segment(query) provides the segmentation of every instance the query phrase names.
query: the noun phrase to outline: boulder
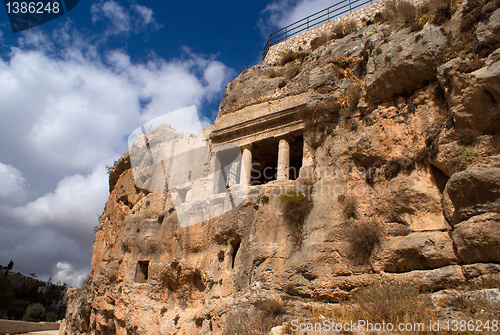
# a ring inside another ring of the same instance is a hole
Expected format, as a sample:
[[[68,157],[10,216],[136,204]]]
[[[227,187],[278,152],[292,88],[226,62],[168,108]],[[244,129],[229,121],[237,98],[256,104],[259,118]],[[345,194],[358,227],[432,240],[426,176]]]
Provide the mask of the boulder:
[[[494,107],[500,99],[500,61],[493,62],[486,66],[470,73],[460,72],[461,65],[469,63],[457,57],[438,67],[438,79],[446,94],[450,109],[451,115],[453,115],[455,125],[457,129],[463,129],[470,128],[480,132],[486,133],[490,132],[491,125],[491,121],[494,117]]]
[[[370,58],[367,66],[366,85],[366,91],[370,102],[375,103],[387,100],[396,95],[409,95],[426,84],[435,80],[436,76],[436,72],[435,61],[437,53],[446,45],[446,37],[442,32],[440,28],[427,23],[420,33],[412,33],[405,29],[393,34],[387,38],[387,43],[383,42],[379,42],[375,47],[375,56]]]
[[[474,216],[490,212],[498,211],[500,207],[500,168],[488,167],[472,167],[460,172],[452,175],[447,183],[444,191],[443,208],[445,215],[449,222],[453,225],[470,218]]]
[[[475,33],[478,41],[482,42],[487,40],[497,35],[500,31],[500,9],[495,10],[487,22],[479,22]]]
[[[415,171],[409,176],[402,174],[391,180],[382,191],[377,200],[378,205],[377,210],[379,215],[383,217],[390,222],[399,222],[405,224],[412,231],[421,231],[446,230],[450,228],[442,213],[441,199],[438,186],[434,183],[432,177],[429,173],[422,171]]]
[[[378,249],[372,257],[374,269],[377,271],[396,272],[405,272],[415,270],[439,268],[445,266],[455,263],[457,260],[453,250],[453,243],[447,232],[419,232],[410,234],[406,236],[399,236],[387,238],[382,241]]]
[[[451,235],[459,258],[465,263],[492,262],[500,262],[500,213],[490,213],[472,217],[471,219],[462,222],[456,225]]]

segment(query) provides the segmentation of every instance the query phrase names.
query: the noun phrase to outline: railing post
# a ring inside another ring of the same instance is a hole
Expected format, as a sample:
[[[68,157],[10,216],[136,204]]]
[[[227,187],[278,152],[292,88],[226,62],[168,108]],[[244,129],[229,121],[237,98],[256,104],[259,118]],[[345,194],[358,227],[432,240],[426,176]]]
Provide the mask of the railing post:
[[[352,11],[351,0],[349,0],[349,5],[350,13],[352,13]]]
[[[330,12],[330,8],[328,8],[327,13],[327,22],[329,22],[330,18],[329,16]]]

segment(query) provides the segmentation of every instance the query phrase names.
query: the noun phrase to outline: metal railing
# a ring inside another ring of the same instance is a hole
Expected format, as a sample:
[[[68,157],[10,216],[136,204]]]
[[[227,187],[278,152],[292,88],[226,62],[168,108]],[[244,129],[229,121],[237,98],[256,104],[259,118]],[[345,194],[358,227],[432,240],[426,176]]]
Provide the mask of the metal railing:
[[[284,41],[302,32],[318,26],[324,23],[338,18],[349,12],[349,13],[365,5],[380,1],[378,0],[343,0],[329,7],[291,24],[271,34],[263,50],[263,60],[264,60],[271,46]]]

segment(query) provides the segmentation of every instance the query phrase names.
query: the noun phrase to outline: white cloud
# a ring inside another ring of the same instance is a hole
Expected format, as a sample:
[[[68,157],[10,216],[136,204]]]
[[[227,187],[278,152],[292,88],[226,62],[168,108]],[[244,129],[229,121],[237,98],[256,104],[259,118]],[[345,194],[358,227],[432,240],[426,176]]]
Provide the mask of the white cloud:
[[[107,22],[108,28],[105,34],[115,35],[132,32],[136,32],[142,29],[150,28],[153,29],[158,29],[162,26],[155,20],[153,10],[145,6],[137,4],[133,4],[128,9],[122,6],[113,0],[101,0],[100,2],[91,5],[91,9],[92,21],[94,24],[101,21]]]
[[[72,265],[66,262],[57,262],[54,268],[52,279],[56,283],[65,283],[69,285],[67,286],[74,287],[81,287],[83,283],[89,274],[90,270],[75,270]]]
[[[10,209],[10,214],[24,224],[35,227],[49,227],[57,230],[70,238],[81,239],[88,241],[92,240],[93,235],[92,228],[98,224],[97,218],[102,211],[108,195],[108,188],[107,184],[108,178],[104,165],[100,165],[94,169],[90,175],[84,176],[78,174],[73,176],[63,178],[58,184],[55,190],[23,206]]]
[[[36,272],[47,279],[55,265],[59,278],[68,278],[72,272],[76,279],[88,272],[94,228],[104,207],[108,193],[108,178],[104,165],[109,164],[127,150],[126,138],[133,129],[155,117],[174,110],[195,104],[202,111],[203,105],[222,93],[232,71],[223,64],[210,57],[201,56],[185,51],[180,59],[167,60],[156,57],[145,63],[131,61],[130,56],[122,51],[112,51],[104,57],[98,53],[99,46],[91,43],[76,31],[70,32],[66,25],[59,31],[52,32],[50,38],[42,33],[24,35],[17,48],[12,48],[8,58],[0,58],[0,155],[0,196],[12,198],[13,194],[29,193],[22,203],[10,204],[3,200],[0,215],[0,259],[14,259],[17,271]],[[71,265],[73,269],[63,266],[56,267],[58,261]],[[42,50],[36,50],[43,41],[48,41]],[[106,13],[111,13],[113,6],[109,6]]]
[[[4,143],[15,143],[15,146],[1,146],[0,154],[9,157],[21,155],[32,163],[27,167],[38,175],[41,168],[48,173],[58,173],[62,170],[77,172],[94,168],[98,162],[120,154],[126,150],[123,138],[138,125],[162,114],[194,104],[199,105],[220,93],[231,72],[225,65],[215,60],[208,60],[195,55],[189,55],[183,60],[167,61],[160,59],[144,64],[132,64],[128,55],[121,52],[114,52],[108,56],[109,64],[79,58],[62,60],[49,57],[43,52],[15,49],[9,62],[0,60],[0,116],[3,121],[0,125],[0,140]],[[141,111],[140,102],[145,97],[151,100]]]
[[[59,262],[63,262],[71,264],[75,270],[84,273],[89,273],[89,269],[91,254],[90,242],[82,243],[61,234],[56,229],[39,228],[27,229],[24,227],[18,226],[6,227],[2,225],[0,228],[0,261],[4,264],[11,260],[14,261],[14,271],[26,274],[35,273],[44,281],[53,276],[53,272],[55,265]]]
[[[16,198],[23,197],[25,194],[26,182],[20,171],[11,165],[7,165],[0,162],[0,198],[3,198],[4,202],[8,198]]]
[[[129,32],[132,28],[132,19],[125,9],[116,2],[112,0],[107,1],[102,1],[99,3],[92,4],[91,8],[92,20],[94,23],[98,21],[103,20],[108,21],[111,27],[113,27],[113,33],[117,34],[123,32]]]
[[[145,26],[150,25],[148,24],[158,25],[156,21],[153,17],[153,11],[152,9],[142,5],[136,4],[135,3],[132,7],[134,11],[138,14],[140,18],[139,23]]]

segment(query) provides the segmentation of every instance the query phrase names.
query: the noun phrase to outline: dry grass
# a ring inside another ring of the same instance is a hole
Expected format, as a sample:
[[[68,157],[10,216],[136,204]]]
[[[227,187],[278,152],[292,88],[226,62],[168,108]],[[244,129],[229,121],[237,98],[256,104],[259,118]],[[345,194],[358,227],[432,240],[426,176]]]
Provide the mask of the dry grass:
[[[283,323],[281,316],[275,314],[271,314],[260,311],[256,311],[249,309],[250,310],[230,312],[226,320],[223,334],[228,335],[232,335],[236,334],[241,335],[268,335],[272,327],[279,325]]]
[[[319,36],[311,40],[310,44],[311,48],[312,51],[316,50],[319,47],[323,45],[334,38],[331,35],[324,33]]]
[[[353,21],[347,21],[347,22],[336,24],[332,29],[332,39],[339,39],[357,31],[357,24]]]
[[[349,238],[351,245],[352,253],[363,260],[367,260],[371,256],[373,249],[379,244],[382,234],[382,230],[380,224],[375,220],[369,220],[365,222],[356,222],[351,225],[348,230],[349,232]]]
[[[383,282],[381,281],[370,286],[362,288],[355,293],[353,299],[348,302],[343,302],[330,309],[318,307],[292,314],[291,319],[301,320],[299,322],[322,323],[324,319],[332,320],[336,323],[349,324],[358,320],[365,320],[371,323],[391,323],[396,326],[400,323],[424,323],[427,327],[430,321],[437,321],[437,314],[431,308],[431,301],[426,295],[422,295],[415,286],[396,281]],[[285,329],[285,334],[292,334],[290,323]],[[429,334],[429,332],[405,332],[405,334]],[[378,334],[378,332],[366,332],[362,331],[362,333],[371,334]],[[385,333],[388,334],[397,333],[397,331]],[[351,334],[349,332],[341,334]]]
[[[158,207],[147,207],[147,208],[140,210],[138,214],[140,219],[154,219],[159,217],[162,213],[162,208]]]
[[[465,4],[462,11],[462,19],[461,23],[460,28],[462,32],[467,32],[475,30],[477,23],[486,20],[496,9],[500,7],[500,0],[468,0]]]
[[[382,17],[394,24],[394,25],[409,28],[413,31],[417,31],[421,30],[425,23],[430,22],[436,25],[441,25],[448,21],[451,17],[455,8],[455,7],[451,0],[430,0],[419,6],[414,5],[412,2],[405,0],[389,0],[386,4]]]
[[[390,0],[386,2],[384,11],[383,16],[388,20],[397,25],[401,25],[405,27],[412,27],[412,31],[417,27],[418,19],[418,11],[416,6],[412,3],[408,1],[404,0]]]
[[[346,69],[350,67],[354,64],[359,61],[357,58],[338,56],[327,59],[327,63],[333,64],[342,69]]]
[[[383,322],[396,324],[409,322],[414,323],[424,322],[428,324],[429,320],[437,320],[437,315],[432,312],[430,299],[427,296],[420,294],[419,289],[414,285],[397,281],[392,281],[388,282],[378,282],[368,287],[363,288],[355,295],[354,302],[357,303],[358,307],[355,313],[358,318],[368,320],[372,322]]]
[[[281,56],[280,65],[283,66],[293,61],[298,60],[301,62],[307,57],[307,53],[301,52],[296,52],[292,50],[288,50],[283,52],[279,55]]]
[[[416,165],[414,159],[409,157],[399,157],[391,160],[385,164],[384,169],[384,173],[387,180],[390,180],[396,177],[400,172],[405,172],[403,173],[409,174],[415,169]]]
[[[357,206],[358,206],[356,198],[353,196],[349,195],[347,196],[343,196],[339,197],[339,201],[341,201],[342,205],[343,212],[347,219],[355,218],[357,213]]]
[[[418,286],[407,282],[392,280],[385,281],[379,280],[371,285],[352,291],[349,301],[345,301],[328,307],[312,307],[289,314],[288,320],[298,320],[302,323],[321,323],[325,320],[332,320],[336,323],[347,324],[357,320],[365,320],[373,324],[378,323],[393,324],[396,328],[399,323],[405,324],[410,323],[414,326],[414,330],[404,332],[404,334],[450,334],[451,332],[443,331],[429,331],[429,322],[446,321],[441,319],[439,311],[433,303],[429,294],[425,292],[420,292]],[[498,319],[499,312],[498,308],[491,305],[484,299],[468,293],[466,288],[453,290],[445,303],[452,308],[462,320],[480,320],[484,322]],[[500,284],[500,275],[489,275],[477,285],[472,285],[469,289],[499,288]],[[290,322],[284,329],[285,334],[292,334]],[[399,333],[395,330],[394,332],[387,332],[382,334]],[[378,332],[365,332],[369,334],[378,334]],[[416,327],[421,327],[419,331]]]
[[[269,78],[273,78],[282,77],[283,75],[282,70],[272,69],[265,75]]]
[[[284,75],[289,79],[293,78],[299,74],[301,70],[301,67],[295,64],[291,64],[286,67]]]
[[[362,86],[361,82],[355,82],[355,83],[349,86],[346,90],[346,101],[348,110],[351,111],[355,110],[360,100],[362,91]]]
[[[457,71],[461,72],[462,73],[469,73],[474,71],[484,66],[485,65],[485,61],[476,55],[476,56],[471,59],[467,64],[461,63],[457,69]]]
[[[454,6],[451,0],[429,0],[425,3],[424,3],[419,12],[426,12],[430,17],[430,22],[436,25],[442,25],[451,18],[453,12]]]

